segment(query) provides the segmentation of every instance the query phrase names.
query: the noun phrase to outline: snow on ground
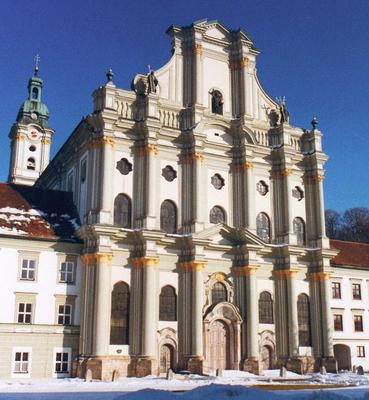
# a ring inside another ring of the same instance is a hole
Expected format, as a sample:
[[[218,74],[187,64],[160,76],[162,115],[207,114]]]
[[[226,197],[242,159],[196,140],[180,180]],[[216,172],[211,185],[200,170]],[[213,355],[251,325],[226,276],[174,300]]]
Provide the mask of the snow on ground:
[[[268,371],[264,376],[258,376],[242,371],[223,371],[223,377],[191,375],[175,375],[179,379],[167,380],[163,377],[151,376],[143,378],[122,378],[114,382],[108,382],[94,381],[89,383],[77,378],[65,379],[40,379],[0,381],[0,400],[118,400],[250,400],[280,400],[284,399],[303,400],[369,400],[369,375],[360,376],[352,373],[332,374],[312,374],[308,376],[303,376],[289,372],[286,378],[279,378],[279,370]],[[323,383],[330,384],[353,385],[353,388],[317,390],[264,391],[259,388],[249,387],[255,385],[272,384],[277,386],[300,383],[306,384],[307,389],[311,384]],[[175,393],[174,391],[187,391],[184,393]]]

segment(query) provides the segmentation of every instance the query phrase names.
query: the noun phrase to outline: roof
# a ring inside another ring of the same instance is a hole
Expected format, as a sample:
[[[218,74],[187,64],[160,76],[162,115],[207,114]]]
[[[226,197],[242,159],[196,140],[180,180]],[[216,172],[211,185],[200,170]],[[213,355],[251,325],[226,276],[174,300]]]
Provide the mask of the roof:
[[[338,255],[332,259],[332,265],[340,265],[358,267],[364,267],[369,268],[369,244],[367,243],[354,242],[337,240],[330,240],[331,247],[340,251]]]
[[[14,184],[0,183],[0,236],[5,235],[46,239],[50,239],[60,241],[79,241],[76,236],[75,232],[80,226],[77,210],[73,202],[72,193],[38,188],[33,186],[16,185]]]

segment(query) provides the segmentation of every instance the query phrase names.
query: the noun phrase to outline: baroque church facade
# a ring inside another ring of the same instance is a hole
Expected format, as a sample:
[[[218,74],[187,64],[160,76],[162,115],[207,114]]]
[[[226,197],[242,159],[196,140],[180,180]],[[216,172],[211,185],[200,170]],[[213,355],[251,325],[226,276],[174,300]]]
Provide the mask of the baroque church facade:
[[[112,70],[108,71],[106,83],[93,92],[93,111],[83,118],[53,159],[48,161],[53,130],[48,127],[48,109],[41,101],[42,81],[36,73],[29,83],[29,98],[23,105],[10,134],[12,149],[8,183],[2,189],[9,199],[21,196],[28,201],[19,204],[22,212],[6,209],[11,205],[0,204],[7,221],[6,228],[0,229],[0,258],[5,247],[17,247],[18,256],[23,252],[22,232],[28,232],[30,257],[14,262],[20,270],[19,287],[15,287],[16,301],[8,295],[16,316],[23,312],[20,323],[34,323],[32,315],[47,305],[39,305],[37,283],[34,278],[32,291],[21,279],[41,264],[41,252],[48,252],[50,267],[58,277],[54,290],[57,329],[49,331],[56,377],[64,374],[108,380],[115,376],[142,376],[164,372],[169,368],[206,374],[218,369],[240,369],[259,374],[265,369],[282,366],[297,372],[313,371],[323,366],[329,371],[337,371],[337,359],[331,302],[334,271],[332,260],[340,252],[332,247],[325,233],[323,189],[325,155],[322,149],[322,135],[314,118],[310,130],[291,126],[285,101],[276,102],[262,89],[256,74],[257,49],[243,30],[232,31],[217,21],[202,20],[187,27],[172,26],[167,30],[172,42],[172,57],[162,68],[133,78],[131,90],[119,89],[114,83]],[[9,349],[11,333],[22,336],[20,349],[7,350],[13,366],[22,369],[27,341],[11,323],[12,315],[6,318]],[[13,228],[9,221],[25,215],[44,217],[44,230]],[[355,270],[362,285],[363,300],[368,301],[369,287],[366,265]],[[47,212],[39,213],[44,203],[35,201],[54,194],[59,197]],[[57,205],[62,197],[73,204],[68,212]],[[37,342],[41,328],[27,332]],[[73,219],[72,234],[64,225]],[[24,189],[22,185],[31,185],[33,196]],[[362,317],[367,318],[365,306],[361,304]]]

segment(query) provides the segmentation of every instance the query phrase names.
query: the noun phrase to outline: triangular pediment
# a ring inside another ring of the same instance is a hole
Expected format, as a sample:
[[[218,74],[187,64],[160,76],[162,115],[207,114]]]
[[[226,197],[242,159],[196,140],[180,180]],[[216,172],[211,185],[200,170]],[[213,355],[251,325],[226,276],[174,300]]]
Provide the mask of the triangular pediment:
[[[206,240],[215,244],[235,246],[246,245],[262,247],[265,247],[266,243],[253,233],[245,228],[234,228],[224,224],[218,224],[211,227],[200,232],[193,234],[193,239]]]

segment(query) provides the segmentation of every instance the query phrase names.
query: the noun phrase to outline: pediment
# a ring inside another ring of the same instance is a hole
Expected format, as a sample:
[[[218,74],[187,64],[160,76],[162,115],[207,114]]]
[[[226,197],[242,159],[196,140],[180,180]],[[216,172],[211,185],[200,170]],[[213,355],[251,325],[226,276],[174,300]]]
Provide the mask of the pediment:
[[[217,25],[215,25],[206,30],[205,35],[209,38],[211,38],[219,40],[226,40],[227,38],[224,29],[222,29]]]
[[[262,240],[256,235],[245,228],[234,228],[224,224],[218,224],[209,228],[197,233],[193,234],[193,239],[206,240],[215,244],[233,246],[248,245],[261,247],[265,247],[266,243]]]

